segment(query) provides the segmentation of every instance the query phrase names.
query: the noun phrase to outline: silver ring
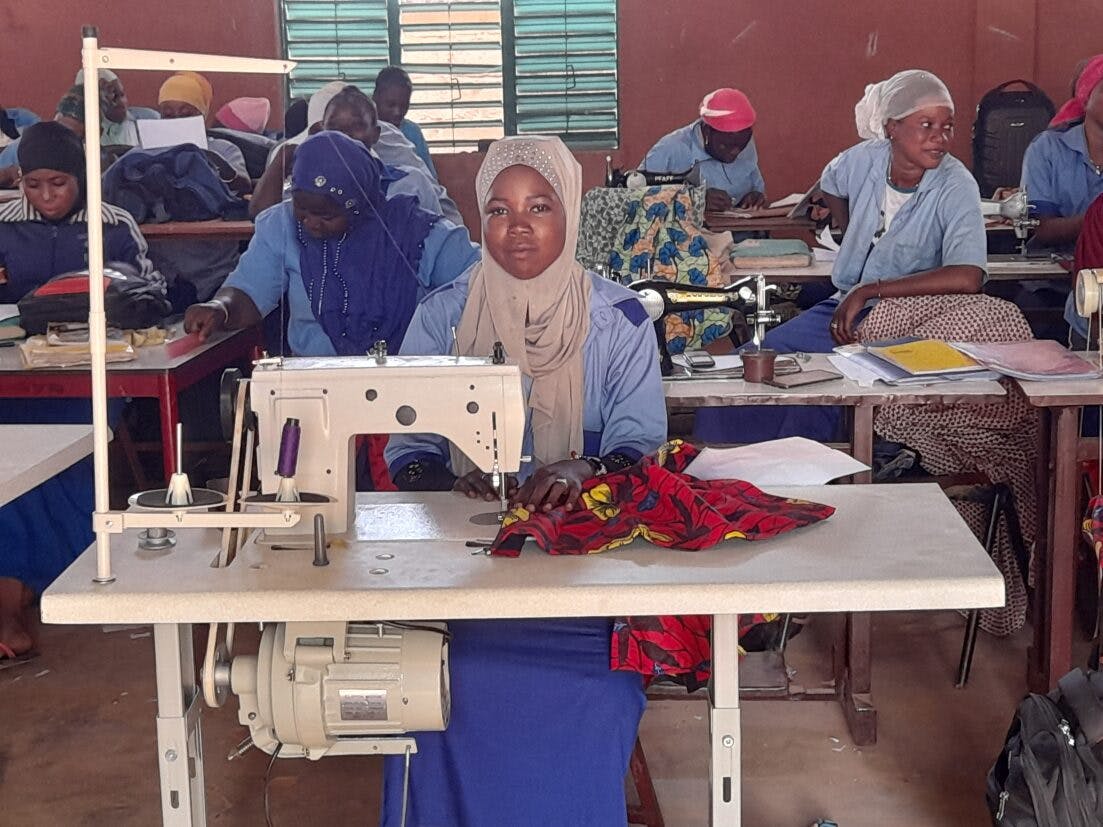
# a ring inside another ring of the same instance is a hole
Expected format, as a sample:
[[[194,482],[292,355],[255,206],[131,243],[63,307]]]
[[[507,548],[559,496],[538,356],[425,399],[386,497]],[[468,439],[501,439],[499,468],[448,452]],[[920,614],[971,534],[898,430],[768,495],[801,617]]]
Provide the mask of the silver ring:
[[[561,484],[565,486],[569,486],[569,482],[566,478],[558,477],[554,480],[554,484]]]
[[[838,328],[839,324],[838,323],[834,321],[830,323],[830,327],[833,328]]]

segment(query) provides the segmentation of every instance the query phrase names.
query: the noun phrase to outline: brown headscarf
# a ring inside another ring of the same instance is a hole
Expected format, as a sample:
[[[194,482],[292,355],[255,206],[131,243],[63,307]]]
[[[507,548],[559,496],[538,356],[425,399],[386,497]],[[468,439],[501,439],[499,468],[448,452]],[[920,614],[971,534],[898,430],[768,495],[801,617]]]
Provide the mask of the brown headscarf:
[[[567,231],[564,247],[556,261],[541,274],[529,280],[516,279],[493,258],[484,242],[482,260],[472,272],[468,296],[456,335],[460,355],[488,355],[496,341],[501,341],[507,354],[533,382],[528,402],[531,413],[534,462],[538,466],[570,458],[571,453],[583,454],[583,347],[589,328],[590,279],[575,257],[581,205],[581,167],[558,137],[510,137],[495,142],[488,151],[475,184],[485,237],[486,206],[493,183],[502,170],[518,165],[530,167],[546,179],[555,191],[565,210]]]

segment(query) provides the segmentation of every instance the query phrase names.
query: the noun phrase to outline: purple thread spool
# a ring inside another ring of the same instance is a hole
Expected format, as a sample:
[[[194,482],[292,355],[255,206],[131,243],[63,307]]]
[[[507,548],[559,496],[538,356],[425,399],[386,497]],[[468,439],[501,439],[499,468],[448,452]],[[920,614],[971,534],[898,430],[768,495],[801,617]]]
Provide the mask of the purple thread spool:
[[[287,478],[295,477],[301,432],[298,418],[288,418],[283,427],[281,438],[278,463],[276,472],[278,476]]]

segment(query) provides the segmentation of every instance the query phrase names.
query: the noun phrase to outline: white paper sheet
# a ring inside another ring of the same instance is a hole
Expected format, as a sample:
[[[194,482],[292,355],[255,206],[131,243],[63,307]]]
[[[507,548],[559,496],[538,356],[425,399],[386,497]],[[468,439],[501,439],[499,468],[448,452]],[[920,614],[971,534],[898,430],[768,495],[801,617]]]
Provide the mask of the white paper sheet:
[[[838,252],[840,245],[834,240],[829,226],[825,226],[816,237],[818,244],[825,249]]]
[[[208,149],[207,137],[204,120],[201,116],[171,119],[140,119],[136,121],[141,147],[145,149],[163,148],[185,144],[193,144],[204,150]]]
[[[772,208],[789,207],[795,206],[803,200],[805,194],[800,192],[796,193],[793,193],[785,197],[770,203],[768,207]]]
[[[837,353],[828,354],[828,361],[847,378],[854,381],[861,387],[872,387],[881,377],[875,372],[866,367],[859,361]]]
[[[844,453],[803,437],[792,437],[733,448],[704,448],[685,470],[685,473],[704,480],[725,479],[741,479],[760,487],[790,485],[821,485],[838,478],[870,470],[868,466]]]

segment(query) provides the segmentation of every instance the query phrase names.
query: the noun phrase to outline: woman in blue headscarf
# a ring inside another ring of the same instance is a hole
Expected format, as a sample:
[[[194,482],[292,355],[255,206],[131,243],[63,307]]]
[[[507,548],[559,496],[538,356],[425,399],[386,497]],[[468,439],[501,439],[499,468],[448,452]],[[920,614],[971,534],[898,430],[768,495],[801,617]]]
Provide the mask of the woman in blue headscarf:
[[[213,331],[251,326],[277,307],[286,293],[289,313],[288,344],[295,355],[316,356],[365,354],[377,341],[386,341],[389,351],[397,352],[418,301],[427,291],[450,282],[479,260],[479,248],[471,243],[466,230],[420,208],[416,198],[405,196],[385,197],[390,171],[360,143],[338,132],[324,131],[306,140],[296,153],[292,176],[293,198],[272,207],[257,216],[255,234],[236,268],[211,300],[188,308],[184,326],[205,340]]]

